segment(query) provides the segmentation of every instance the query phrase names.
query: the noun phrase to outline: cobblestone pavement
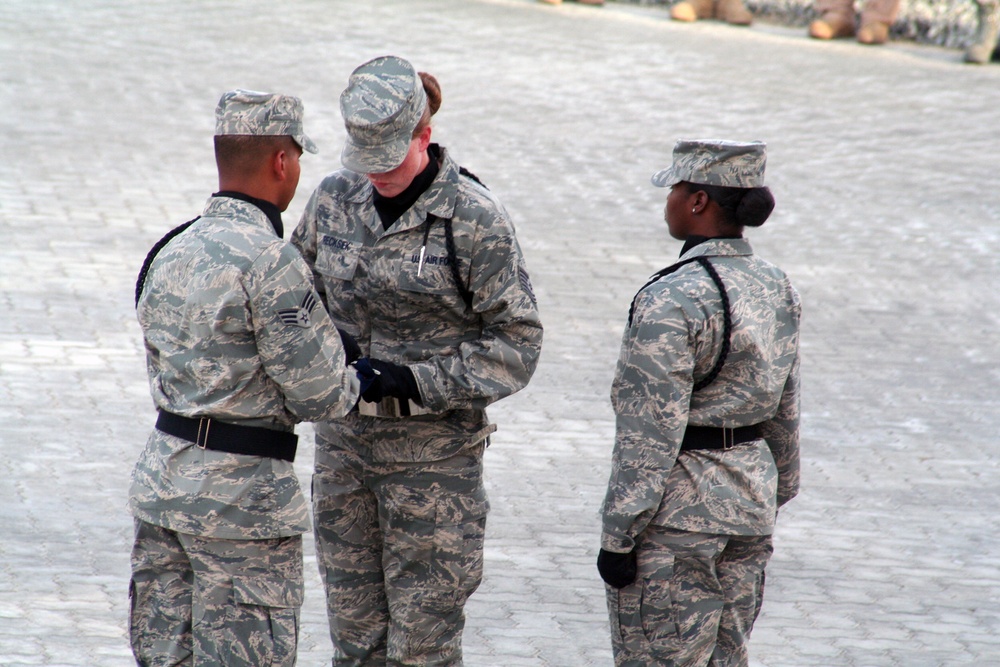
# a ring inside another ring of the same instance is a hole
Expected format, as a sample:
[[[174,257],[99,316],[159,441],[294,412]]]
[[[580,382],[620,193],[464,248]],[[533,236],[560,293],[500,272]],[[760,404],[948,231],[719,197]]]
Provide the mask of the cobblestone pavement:
[[[760,24],[744,30],[709,22],[678,26],[661,6],[548,6],[525,0],[243,0],[240,4],[194,0],[5,0],[0,10],[0,230],[0,486],[0,665],[114,666],[131,664],[125,629],[131,522],[125,507],[128,474],[154,420],[132,305],[134,276],[148,247],[169,228],[196,215],[216,184],[211,150],[212,112],[220,92],[238,86],[292,92],[305,98],[308,128],[322,154],[305,158],[300,193],[285,218],[290,228],[322,175],[338,166],[343,130],[336,103],[350,69],[371,56],[396,52],[439,76],[445,94],[435,136],[505,201],[517,223],[547,326],[542,363],[530,387],[492,409],[500,428],[486,457],[491,501],[485,582],[467,609],[466,662],[470,667],[574,667],[612,664],[602,588],[595,571],[600,505],[609,468],[614,423],[607,396],[629,299],[647,277],[678,254],[662,223],[663,192],[647,184],[679,136],[768,140],[770,184],[779,203],[771,222],[751,235],[757,250],[789,271],[805,303],[803,491],[780,517],[764,609],[751,643],[754,667],[1000,665],[1000,283],[1000,66],[963,66],[960,52],[901,43],[878,47],[809,41],[801,31]],[[299,665],[329,664],[330,648],[311,542]],[[296,468],[307,480],[313,458],[309,425]]]

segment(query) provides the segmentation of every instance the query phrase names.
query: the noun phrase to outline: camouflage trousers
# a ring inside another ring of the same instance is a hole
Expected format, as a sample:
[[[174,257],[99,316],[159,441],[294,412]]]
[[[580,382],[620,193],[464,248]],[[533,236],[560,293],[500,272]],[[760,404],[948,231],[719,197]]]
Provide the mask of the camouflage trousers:
[[[892,24],[898,15],[901,0],[864,0],[861,11],[863,23],[875,21]],[[853,19],[855,14],[854,5],[854,0],[816,0],[815,8],[818,14],[833,13],[848,17]]]
[[[750,632],[760,610],[764,589],[764,570],[772,552],[771,536],[722,536],[682,532],[660,527],[649,527],[638,544],[638,576],[635,583],[620,590],[606,585],[615,667],[747,667]]]
[[[440,461],[382,462],[374,460],[372,451],[390,448],[386,437],[399,435],[381,426],[402,421],[359,417],[317,429],[316,470],[313,480],[313,505],[319,570],[325,587],[335,666],[462,666],[461,638],[464,627],[464,605],[482,580],[484,535],[488,504],[482,482],[483,440],[467,443]],[[371,447],[371,438],[381,439],[379,447]]]
[[[132,554],[131,607],[129,625],[132,650],[139,667],[260,667],[292,667],[296,659],[299,613],[303,598],[302,536],[260,540],[224,540],[187,535],[137,520],[135,541]]]

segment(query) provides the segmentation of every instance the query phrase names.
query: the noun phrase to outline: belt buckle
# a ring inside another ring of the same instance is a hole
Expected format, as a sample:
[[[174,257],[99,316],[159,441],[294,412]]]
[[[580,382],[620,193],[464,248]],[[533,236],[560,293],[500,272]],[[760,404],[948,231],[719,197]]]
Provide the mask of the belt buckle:
[[[358,407],[360,415],[388,418],[396,418],[401,416],[400,404],[398,400],[392,397],[385,397],[381,400],[373,403],[362,400],[358,402]]]
[[[199,417],[198,430],[196,437],[196,446],[203,450],[206,449],[211,422],[211,418],[203,417]]]
[[[736,447],[735,436],[735,428],[722,427],[723,447],[723,451],[730,451]]]

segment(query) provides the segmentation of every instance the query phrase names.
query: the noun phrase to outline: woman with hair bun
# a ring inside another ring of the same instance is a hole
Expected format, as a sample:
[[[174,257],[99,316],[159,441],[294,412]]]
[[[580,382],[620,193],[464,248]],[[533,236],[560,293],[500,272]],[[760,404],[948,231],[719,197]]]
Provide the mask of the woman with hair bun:
[[[605,582],[615,662],[618,667],[658,665],[748,665],[748,638],[761,604],[777,509],[797,494],[799,482],[799,297],[783,271],[755,256],[742,231],[765,223],[775,203],[763,181],[766,156],[763,142],[677,141],[671,166],[653,175],[653,185],[670,188],[664,215],[672,237],[685,242],[678,261],[655,275],[634,297],[610,396],[616,415],[616,435],[610,480],[602,511],[603,527],[598,569]]]
[[[483,453],[494,427],[486,417],[486,406],[525,387],[536,367],[543,335],[535,299],[510,217],[492,193],[431,139],[431,118],[441,104],[441,89],[433,75],[418,72],[404,59],[385,55],[355,68],[340,101],[348,136],[341,158],[345,168],[326,177],[312,196],[292,239],[315,273],[317,289],[344,338],[349,357],[362,375],[362,398],[356,410],[339,420],[317,424],[313,504],[319,569],[325,585],[335,666],[462,665],[463,606],[482,580],[485,522],[489,507],[483,482]]]

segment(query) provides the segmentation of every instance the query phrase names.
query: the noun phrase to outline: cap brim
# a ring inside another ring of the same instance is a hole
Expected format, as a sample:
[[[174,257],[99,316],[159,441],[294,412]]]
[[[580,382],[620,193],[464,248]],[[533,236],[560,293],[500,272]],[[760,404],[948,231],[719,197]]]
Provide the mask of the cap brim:
[[[354,172],[364,174],[386,173],[400,166],[406,158],[411,141],[410,137],[406,137],[374,146],[359,146],[348,136],[341,157],[344,166]]]
[[[303,135],[293,136],[293,138],[304,151],[309,153],[316,154],[318,153],[318,147],[307,135],[301,134]]]
[[[651,178],[651,183],[657,187],[670,187],[682,181],[683,179],[677,175],[672,166],[655,173]]]

